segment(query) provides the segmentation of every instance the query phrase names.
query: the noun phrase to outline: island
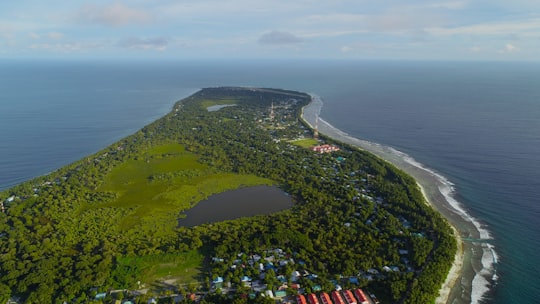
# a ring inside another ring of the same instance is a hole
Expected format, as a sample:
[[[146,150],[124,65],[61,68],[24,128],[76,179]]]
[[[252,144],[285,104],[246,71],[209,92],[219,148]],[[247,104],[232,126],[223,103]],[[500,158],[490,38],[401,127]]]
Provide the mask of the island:
[[[0,302],[31,303],[260,303],[433,303],[452,265],[457,248],[453,230],[442,216],[428,205],[415,180],[391,164],[354,146],[322,135],[302,118],[302,109],[313,99],[310,95],[294,91],[265,88],[219,87],[203,89],[176,103],[170,113],[101,151],[55,171],[0,192]],[[190,225],[185,222],[193,216],[190,211],[204,203],[211,204]],[[231,200],[243,200],[243,207],[228,205],[222,195],[241,190]],[[216,220],[204,214],[234,212]],[[255,213],[245,213],[249,206]]]

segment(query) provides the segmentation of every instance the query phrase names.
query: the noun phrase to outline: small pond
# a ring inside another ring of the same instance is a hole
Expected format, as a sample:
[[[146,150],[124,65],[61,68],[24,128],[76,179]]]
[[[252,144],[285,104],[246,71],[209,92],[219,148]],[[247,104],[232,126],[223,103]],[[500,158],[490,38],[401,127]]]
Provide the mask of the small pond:
[[[206,200],[200,202],[194,207],[185,212],[186,217],[179,220],[179,226],[191,227],[206,223],[211,223],[258,215],[264,215],[273,213],[287,209],[293,206],[292,198],[281,189],[269,186],[257,186],[242,188],[225,192],[211,196]]]

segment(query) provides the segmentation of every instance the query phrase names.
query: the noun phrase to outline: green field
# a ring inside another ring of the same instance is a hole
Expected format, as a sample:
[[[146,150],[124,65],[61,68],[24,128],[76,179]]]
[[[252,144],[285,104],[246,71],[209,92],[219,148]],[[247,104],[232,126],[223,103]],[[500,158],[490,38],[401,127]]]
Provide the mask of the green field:
[[[219,172],[198,161],[198,156],[185,150],[183,146],[178,144],[169,144],[154,147],[146,151],[135,159],[127,161],[112,170],[106,177],[104,182],[98,190],[115,193],[117,197],[113,201],[97,206],[99,208],[107,207],[128,209],[130,214],[121,221],[120,225],[121,229],[128,229],[141,222],[153,222],[162,221],[171,224],[175,222],[179,212],[190,208],[200,201],[205,199],[210,195],[245,186],[251,186],[265,184],[274,184],[271,180],[250,175],[243,175]]]
[[[305,148],[309,148],[318,144],[320,143],[315,139],[311,138],[303,138],[305,139],[300,139],[291,141],[292,144]]]
[[[177,284],[185,284],[200,281],[201,267],[204,257],[202,254],[196,251],[189,251],[184,253],[174,254],[164,254],[144,256],[134,257],[121,257],[118,262],[123,267],[118,267],[120,271],[127,269],[135,269],[139,276],[145,277],[145,282],[154,282],[158,280],[169,279],[174,279]]]

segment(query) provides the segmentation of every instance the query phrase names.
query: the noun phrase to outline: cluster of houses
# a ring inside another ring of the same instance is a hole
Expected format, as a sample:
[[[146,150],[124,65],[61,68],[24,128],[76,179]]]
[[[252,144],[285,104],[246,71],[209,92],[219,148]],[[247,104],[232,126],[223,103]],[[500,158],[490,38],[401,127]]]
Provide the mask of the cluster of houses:
[[[240,253],[236,256],[239,258],[229,263],[228,269],[232,271],[252,267],[257,269],[258,277],[254,278],[244,275],[240,278],[241,286],[250,290],[245,294],[251,298],[255,298],[258,294],[276,300],[277,303],[292,303],[313,304],[317,303],[324,304],[357,304],[376,303],[376,300],[370,299],[370,297],[359,288],[352,290],[343,290],[337,282],[333,282],[336,289],[329,294],[323,291],[321,286],[317,284],[320,280],[317,274],[304,270],[293,270],[289,273],[285,273],[285,268],[293,269],[296,264],[302,268],[306,264],[301,260],[295,260],[292,254],[286,252],[279,248],[265,251],[264,255],[254,254],[247,255]],[[229,293],[237,291],[239,286],[233,286],[230,282],[226,282],[222,276],[214,276],[212,283],[212,290],[224,293]],[[277,286],[271,286],[268,276],[271,270],[278,282]],[[228,263],[224,259],[217,257],[212,258],[213,263]],[[360,283],[357,277],[351,277],[348,281],[354,284]],[[311,283],[309,288],[300,286],[302,281]]]
[[[317,145],[310,148],[310,150],[315,152],[323,154],[324,153],[329,153],[341,150],[337,146],[328,144],[324,144],[322,145]]]
[[[335,290],[330,293],[322,292],[318,295],[313,293],[306,295],[296,295],[296,303],[301,304],[365,304],[378,303],[378,300],[370,298],[366,295],[362,289],[358,288],[352,291],[350,290]]]

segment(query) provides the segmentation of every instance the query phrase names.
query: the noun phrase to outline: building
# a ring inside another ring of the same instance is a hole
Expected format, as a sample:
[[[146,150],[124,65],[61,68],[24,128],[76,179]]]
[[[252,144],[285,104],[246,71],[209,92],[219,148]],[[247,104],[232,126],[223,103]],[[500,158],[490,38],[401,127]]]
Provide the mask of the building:
[[[323,304],[333,304],[331,300],[329,295],[326,293],[324,292],[320,294],[320,297]]]
[[[354,289],[354,294],[356,297],[358,301],[358,304],[369,304],[369,301],[367,297],[364,292],[360,289],[359,288],[355,290]]]
[[[307,304],[307,303],[306,299],[304,295],[297,295],[296,298],[296,302],[299,304]]]
[[[326,144],[322,144],[324,145],[319,145],[311,147],[310,149],[315,152],[322,153],[320,154],[327,153],[338,151],[340,150],[337,146]]]
[[[309,304],[320,304],[320,303],[316,295],[312,293],[308,295],[307,300]]]
[[[331,293],[332,299],[334,304],[345,304],[345,303],[339,292],[340,291],[334,291]]]
[[[345,290],[344,292],[343,290],[343,295],[347,304],[357,304],[357,302],[353,294],[350,290]]]

